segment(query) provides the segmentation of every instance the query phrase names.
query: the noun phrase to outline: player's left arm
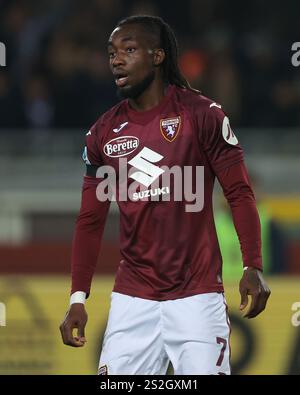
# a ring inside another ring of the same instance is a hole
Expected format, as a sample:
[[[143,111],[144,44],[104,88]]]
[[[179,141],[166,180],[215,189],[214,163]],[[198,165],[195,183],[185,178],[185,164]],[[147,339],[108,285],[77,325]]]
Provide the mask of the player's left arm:
[[[248,295],[251,295],[252,299],[250,307],[245,317],[248,318],[254,318],[264,310],[268,299],[270,295],[270,290],[265,281],[262,274],[263,266],[261,252],[261,229],[260,222],[253,191],[249,179],[246,167],[243,160],[219,172],[217,176],[231,209],[234,225],[240,242],[243,260],[244,270],[242,278],[239,285],[239,289],[241,296],[240,310],[244,310],[248,304]]]
[[[259,218],[254,195],[251,185],[246,167],[244,163],[243,151],[235,135],[230,126],[229,120],[219,106],[209,105],[206,110],[203,117],[199,120],[201,133],[200,140],[205,152],[210,165],[221,185],[225,196],[230,206],[234,224],[239,240],[241,248],[244,268],[243,274],[239,288],[241,296],[241,302],[240,309],[244,310],[248,304],[248,295],[251,295],[252,299],[251,305],[245,317],[249,318],[253,318],[262,312],[265,308],[268,299],[270,295],[270,291],[262,275],[263,266],[261,252],[261,230]]]

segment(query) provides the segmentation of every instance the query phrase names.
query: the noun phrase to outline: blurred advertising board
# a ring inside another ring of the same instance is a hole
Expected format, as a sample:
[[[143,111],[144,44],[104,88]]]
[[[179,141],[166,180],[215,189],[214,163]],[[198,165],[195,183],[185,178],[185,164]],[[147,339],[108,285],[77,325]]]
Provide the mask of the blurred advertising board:
[[[70,280],[68,276],[7,276],[0,277],[0,301],[6,308],[6,326],[0,326],[0,374],[97,374],[98,361],[110,303],[110,295],[113,284],[113,277],[97,276],[93,282],[92,293],[86,304],[89,318],[86,330],[87,344],[83,348],[75,349],[62,344],[59,328],[68,306]],[[300,374],[300,277],[269,277],[268,282],[272,292],[266,311],[254,320],[243,319],[238,309],[240,298],[238,291],[238,282],[225,284],[232,328],[231,346],[232,350],[232,366],[234,374]]]

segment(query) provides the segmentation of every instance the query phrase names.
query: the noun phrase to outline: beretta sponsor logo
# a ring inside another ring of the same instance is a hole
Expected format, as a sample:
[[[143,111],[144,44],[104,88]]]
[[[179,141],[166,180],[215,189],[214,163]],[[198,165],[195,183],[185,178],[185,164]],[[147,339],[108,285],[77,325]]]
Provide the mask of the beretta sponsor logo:
[[[121,136],[111,140],[105,144],[103,150],[106,155],[110,157],[121,157],[129,154],[133,152],[139,145],[139,140],[137,137],[129,136]]]

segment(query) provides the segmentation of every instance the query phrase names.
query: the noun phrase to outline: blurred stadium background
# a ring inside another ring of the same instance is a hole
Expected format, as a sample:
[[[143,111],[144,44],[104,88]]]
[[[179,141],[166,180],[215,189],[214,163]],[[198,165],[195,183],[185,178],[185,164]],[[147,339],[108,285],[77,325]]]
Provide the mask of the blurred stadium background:
[[[84,169],[81,157],[85,133],[101,113],[117,102],[114,85],[109,72],[106,51],[106,41],[116,22],[122,17],[138,13],[161,15],[175,29],[180,46],[180,66],[193,86],[222,104],[243,147],[257,197],[263,230],[265,274],[273,292],[266,312],[253,321],[243,320],[238,311],[239,300],[238,283],[241,273],[241,255],[228,210],[218,189],[215,194],[216,221],[224,262],[224,277],[231,314],[233,371],[237,374],[300,374],[300,328],[292,325],[292,304],[300,300],[300,189],[299,180],[300,158],[300,67],[293,67],[291,45],[299,39],[299,1],[261,1],[189,0],[183,1],[89,0],[30,0],[24,1],[0,0],[0,41],[6,45],[6,66],[0,68],[0,301],[6,305],[6,326],[0,326],[0,374],[95,374],[110,301],[110,295],[119,258],[118,243],[118,209],[112,205],[101,249],[92,295],[87,304],[89,319],[87,331],[88,342],[85,348],[74,350],[62,345],[58,328],[68,306],[70,281],[70,254],[73,229],[80,202],[81,184]]]

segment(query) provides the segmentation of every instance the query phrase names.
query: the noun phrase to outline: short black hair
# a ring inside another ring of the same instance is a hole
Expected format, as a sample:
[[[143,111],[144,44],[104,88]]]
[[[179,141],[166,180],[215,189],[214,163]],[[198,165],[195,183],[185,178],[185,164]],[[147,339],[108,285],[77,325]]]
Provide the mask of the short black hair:
[[[157,45],[165,51],[165,59],[162,64],[162,73],[164,82],[175,85],[179,87],[187,89],[199,94],[199,91],[191,87],[189,83],[180,71],[178,63],[178,45],[176,37],[172,29],[161,17],[146,15],[135,15],[120,20],[115,28],[130,24],[139,24],[152,36],[155,41],[155,45]]]

